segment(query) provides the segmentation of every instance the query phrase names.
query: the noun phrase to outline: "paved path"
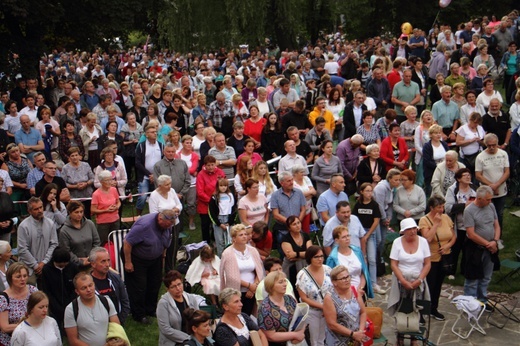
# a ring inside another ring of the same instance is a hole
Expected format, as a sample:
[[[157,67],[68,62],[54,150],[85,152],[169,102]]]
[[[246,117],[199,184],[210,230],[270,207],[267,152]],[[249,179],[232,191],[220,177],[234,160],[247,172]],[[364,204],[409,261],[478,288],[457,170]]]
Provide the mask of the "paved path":
[[[464,340],[455,335],[451,330],[459,314],[455,306],[451,303],[451,299],[463,293],[462,287],[449,285],[449,280],[446,280],[442,290],[439,306],[439,311],[446,316],[446,321],[437,321],[431,317],[430,336],[430,341],[437,345],[491,345],[495,346],[510,345],[516,345],[520,346],[520,324],[509,320],[503,330],[489,324],[487,320],[490,313],[484,312],[480,320],[480,323],[487,335],[482,335],[477,331],[473,331],[468,339]],[[396,345],[395,326],[394,319],[388,315],[386,311],[387,303],[387,295],[377,295],[373,301],[374,305],[382,307],[384,312],[383,333],[387,338],[390,345]],[[513,294],[499,294],[505,301],[507,306],[511,307],[516,301],[520,299],[520,292]],[[390,281],[391,275],[379,279],[380,285],[387,290],[390,286]],[[490,318],[496,321],[500,324],[504,322],[505,318],[499,318],[499,313],[493,313]],[[460,322],[456,326],[460,326],[463,332],[469,330],[469,326],[466,321]],[[520,301],[515,311],[516,316],[520,316]],[[408,345],[409,341],[404,344]]]

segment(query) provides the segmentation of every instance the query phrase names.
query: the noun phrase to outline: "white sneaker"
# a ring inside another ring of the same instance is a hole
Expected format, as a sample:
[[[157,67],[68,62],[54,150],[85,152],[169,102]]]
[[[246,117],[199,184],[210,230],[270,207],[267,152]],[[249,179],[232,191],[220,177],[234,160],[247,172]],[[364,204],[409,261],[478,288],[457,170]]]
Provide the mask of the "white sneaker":
[[[454,280],[455,278],[455,276],[453,275],[449,275],[448,278],[450,280]]]
[[[502,239],[499,239],[497,242],[497,246],[499,250],[503,250],[505,247],[505,246]]]
[[[377,284],[373,286],[373,289],[374,293],[380,294],[382,295],[386,294],[387,290],[385,290],[378,285]]]
[[[191,230],[195,230],[196,228],[196,227],[195,223],[190,223],[189,226],[190,231]]]

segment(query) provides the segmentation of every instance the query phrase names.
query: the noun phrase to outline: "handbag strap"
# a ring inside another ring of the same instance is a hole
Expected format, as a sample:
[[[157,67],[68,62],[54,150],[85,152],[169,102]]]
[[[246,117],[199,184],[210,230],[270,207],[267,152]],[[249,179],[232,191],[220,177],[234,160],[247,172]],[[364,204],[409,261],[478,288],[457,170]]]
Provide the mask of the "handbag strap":
[[[435,232],[435,237],[436,237],[439,248],[440,250],[441,246],[440,240],[437,233],[437,232]],[[433,223],[427,215],[425,215],[425,216],[429,223],[433,226]]]
[[[318,289],[318,291],[322,299],[324,299],[324,297],[321,291],[321,288],[316,281],[309,271],[308,272],[307,268],[303,268],[303,269],[306,273],[311,279],[315,285]]]

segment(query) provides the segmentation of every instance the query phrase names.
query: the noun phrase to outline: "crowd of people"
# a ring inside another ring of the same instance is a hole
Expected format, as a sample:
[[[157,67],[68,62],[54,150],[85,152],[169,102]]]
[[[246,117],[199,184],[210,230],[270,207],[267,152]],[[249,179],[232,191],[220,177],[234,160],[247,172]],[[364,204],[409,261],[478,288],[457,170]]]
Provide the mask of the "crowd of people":
[[[180,232],[199,232],[207,245],[188,270],[186,279],[192,284],[200,283],[211,304],[220,306],[223,315],[213,334],[216,345],[249,345],[252,338],[265,345],[282,345],[288,341],[301,342],[305,337],[303,330],[288,329],[298,300],[311,306],[308,319],[311,345],[334,345],[365,341],[365,297],[389,293],[390,312],[411,292],[427,292],[434,319],[445,320],[439,309],[440,288],[447,274],[441,258],[449,253],[456,268],[461,252],[465,255],[460,269],[465,278],[464,293],[485,302],[498,252],[507,242],[502,231],[508,180],[518,179],[515,168],[520,157],[520,36],[517,10],[499,20],[486,17],[469,21],[453,32],[449,25],[436,25],[427,33],[417,28],[392,40],[375,37],[362,42],[344,40],[337,34],[296,51],[254,50],[243,44],[237,50],[185,55],[137,48],[121,52],[57,52],[41,57],[39,75],[18,77],[15,88],[0,92],[0,286],[0,343],[7,345],[57,344],[65,334],[70,345],[130,344],[122,326],[129,315],[140,324],[149,325],[157,317],[161,345],[211,345],[208,313],[201,310],[207,299],[184,291],[184,278],[176,269]],[[111,255],[105,248],[110,232],[120,229],[123,205],[131,205],[139,217],[125,237],[122,253],[126,281],[110,269]],[[378,284],[386,239],[394,224],[402,235],[393,242],[390,259],[393,281],[390,293]],[[323,248],[312,244],[310,232],[322,228]],[[11,262],[11,244],[17,244],[17,262]],[[504,92],[495,89],[502,71]],[[161,279],[167,291],[158,301]]]

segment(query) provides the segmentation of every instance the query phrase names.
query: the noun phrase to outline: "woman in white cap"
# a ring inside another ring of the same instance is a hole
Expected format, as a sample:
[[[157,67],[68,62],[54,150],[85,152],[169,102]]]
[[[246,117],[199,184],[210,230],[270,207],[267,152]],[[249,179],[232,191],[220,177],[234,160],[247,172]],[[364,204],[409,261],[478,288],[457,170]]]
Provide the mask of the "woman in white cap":
[[[417,235],[418,227],[413,218],[404,218],[400,224],[400,233],[402,236],[394,240],[390,254],[392,274],[392,282],[388,304],[388,311],[391,316],[395,315],[399,308],[400,303],[403,298],[411,297],[415,293],[417,299],[431,300],[426,279],[431,267],[430,256],[430,250],[427,239]],[[403,345],[403,340],[402,336],[398,334],[397,345]],[[416,344],[418,340],[412,340],[412,345]],[[425,322],[421,315],[421,323]]]

